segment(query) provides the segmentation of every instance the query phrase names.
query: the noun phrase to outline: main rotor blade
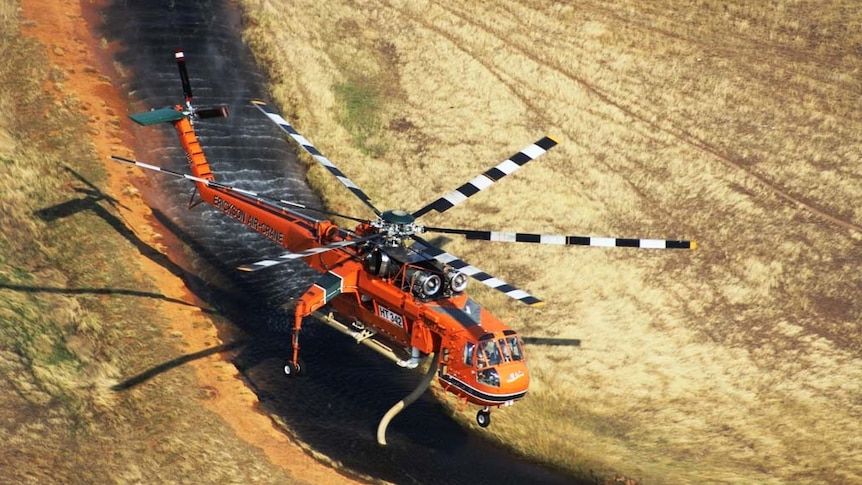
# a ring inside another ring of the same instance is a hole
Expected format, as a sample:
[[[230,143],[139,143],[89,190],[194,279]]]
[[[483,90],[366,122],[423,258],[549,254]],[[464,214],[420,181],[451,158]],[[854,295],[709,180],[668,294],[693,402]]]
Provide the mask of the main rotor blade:
[[[207,186],[238,193],[251,198],[258,202],[274,207],[280,210],[285,209],[282,205],[309,210],[336,216],[362,223],[369,222],[365,219],[361,219],[325,210],[307,206],[302,204],[285,200],[272,198],[250,191],[223,184],[210,180],[178,172],[137,161],[114,155],[110,155],[112,160],[133,165],[141,168],[166,174],[174,177],[187,179],[191,181],[205,184]]]
[[[320,153],[314,145],[290,125],[283,117],[268,106],[265,102],[253,99],[252,104],[267,116],[317,161],[322,165],[358,198],[370,208],[377,216],[382,214],[371,202],[369,197],[328,159]]]
[[[533,306],[539,306],[544,304],[544,302],[524,291],[486,273],[451,254],[444,251],[436,247],[415,235],[411,237],[420,243],[424,248],[418,251],[424,255],[452,267],[477,280],[487,286],[501,292],[514,299],[526,304]]]
[[[247,272],[254,272],[290,261],[336,249],[353,246],[380,236],[377,234],[362,238],[346,240],[294,253],[290,252],[286,252],[275,259],[269,259],[263,260],[250,264],[240,266],[236,269]]]
[[[483,240],[499,242],[517,242],[559,245],[570,245],[604,247],[625,247],[655,249],[696,249],[696,241],[682,240],[645,239],[578,236],[552,235],[471,230],[433,227],[425,227],[425,232],[435,232],[464,235],[466,239],[475,240]]]
[[[441,213],[463,202],[468,198],[489,187],[502,178],[514,172],[530,161],[535,159],[544,154],[551,148],[558,144],[557,140],[549,136],[546,136],[490,169],[449,193],[416,211],[412,214],[416,219],[433,209]]]

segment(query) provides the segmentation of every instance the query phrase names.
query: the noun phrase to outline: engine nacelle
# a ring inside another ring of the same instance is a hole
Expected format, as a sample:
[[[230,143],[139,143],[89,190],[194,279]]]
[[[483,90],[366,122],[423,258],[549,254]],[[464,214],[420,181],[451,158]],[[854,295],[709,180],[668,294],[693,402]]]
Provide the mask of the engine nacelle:
[[[465,290],[467,286],[468,282],[468,277],[463,273],[459,271],[455,270],[448,270],[445,274],[446,282],[449,289],[455,293],[459,293]]]
[[[420,270],[408,269],[407,275],[410,287],[416,295],[425,298],[431,298],[439,294],[442,289],[442,281],[439,275]]]
[[[365,270],[371,274],[387,278],[397,278],[402,268],[406,268],[403,283],[406,291],[408,289],[421,298],[434,298],[445,292],[459,293],[467,289],[468,277],[463,273],[454,269],[450,268],[443,272],[436,271],[425,268],[402,265],[397,258],[393,260],[387,252],[375,248],[364,257],[363,264]]]
[[[390,257],[385,252],[378,250],[374,250],[366,255],[363,263],[366,270],[370,273],[379,276],[390,276]]]

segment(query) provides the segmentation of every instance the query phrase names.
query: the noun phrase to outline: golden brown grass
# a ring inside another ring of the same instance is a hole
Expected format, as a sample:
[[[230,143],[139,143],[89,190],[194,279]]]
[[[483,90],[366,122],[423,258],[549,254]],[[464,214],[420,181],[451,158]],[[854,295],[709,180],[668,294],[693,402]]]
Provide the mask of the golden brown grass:
[[[500,316],[526,334],[581,338],[582,349],[530,348],[533,392],[514,408],[496,413],[491,432],[523,452],[573,469],[623,473],[646,483],[850,483],[862,481],[862,375],[859,278],[862,193],[860,86],[862,12],[856,2],[695,2],[683,8],[672,2],[389,2],[291,2],[243,0],[249,18],[247,39],[272,72],[274,96],[299,129],[384,208],[418,208],[548,132],[563,143],[539,161],[442,216],[426,215],[426,224],[534,232],[698,239],[700,247],[694,253],[514,246],[453,241],[447,248],[474,264],[549,301],[544,309],[522,308],[487,290],[471,290]],[[346,82],[385,95],[377,106],[375,139],[385,150],[371,153],[356,145],[337,93]],[[315,167],[312,178],[334,210],[365,213],[349,193]]]

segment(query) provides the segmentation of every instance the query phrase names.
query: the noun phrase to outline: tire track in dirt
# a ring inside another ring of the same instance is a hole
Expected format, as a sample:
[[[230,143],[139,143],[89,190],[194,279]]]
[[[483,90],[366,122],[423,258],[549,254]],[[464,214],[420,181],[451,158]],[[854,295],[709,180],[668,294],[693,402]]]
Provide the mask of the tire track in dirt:
[[[778,46],[763,41],[755,36],[747,35],[740,31],[736,31],[732,35],[723,35],[723,39],[733,38],[734,42],[730,44],[719,44],[705,42],[696,37],[684,35],[665,28],[658,27],[657,24],[674,23],[674,19],[661,16],[660,11],[650,10],[651,4],[641,4],[638,8],[638,16],[623,16],[609,7],[600,7],[594,4],[585,4],[578,7],[585,10],[607,18],[621,25],[634,26],[638,29],[665,37],[696,46],[706,52],[726,57],[737,57],[740,52],[745,52],[757,58],[758,62],[768,61],[772,65],[777,67],[801,60],[819,65],[825,69],[833,65],[838,57],[837,53],[832,55],[818,54],[786,46]],[[756,63],[745,63],[740,65],[753,75],[759,75],[758,71],[751,68]],[[842,85],[842,89],[852,96],[856,93],[855,87]],[[772,56],[757,56],[768,51]],[[809,79],[814,80],[809,74],[800,74]]]
[[[456,10],[456,6],[442,4],[437,6],[462,22],[470,25],[506,47],[512,53],[516,53],[534,64],[553,71],[584,89],[600,102],[613,107],[627,117],[648,127],[651,131],[664,133],[683,144],[708,154],[729,169],[740,172],[775,196],[800,210],[806,211],[850,232],[862,234],[862,226],[833,214],[813,201],[807,200],[792,193],[764,175],[746,167],[740,162],[683,128],[661,126],[636,110],[618,101],[595,85],[555,62],[545,60],[536,52],[512,40],[512,36],[505,36],[473,19],[477,17],[470,12]],[[540,119],[565,128],[526,94],[536,85],[509,81],[515,78],[504,69],[490,62],[478,52],[480,48],[472,47],[473,40],[445,30],[423,17],[417,16],[388,2],[388,6],[410,20],[446,39],[457,49],[463,52],[479,63]],[[670,34],[661,29],[649,28],[657,33],[688,42],[690,40],[675,34]],[[599,162],[616,174],[621,173],[604,162]],[[510,6],[499,6],[515,15]],[[552,19],[548,19],[548,24],[552,23]]]

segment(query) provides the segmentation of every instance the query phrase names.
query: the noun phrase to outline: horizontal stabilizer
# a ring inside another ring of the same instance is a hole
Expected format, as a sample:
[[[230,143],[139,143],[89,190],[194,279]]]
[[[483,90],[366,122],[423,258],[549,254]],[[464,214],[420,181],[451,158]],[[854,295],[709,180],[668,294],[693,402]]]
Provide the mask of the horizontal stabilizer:
[[[173,108],[166,107],[145,112],[133,114],[129,116],[135,122],[143,126],[147,126],[160,123],[179,121],[187,115]]]

